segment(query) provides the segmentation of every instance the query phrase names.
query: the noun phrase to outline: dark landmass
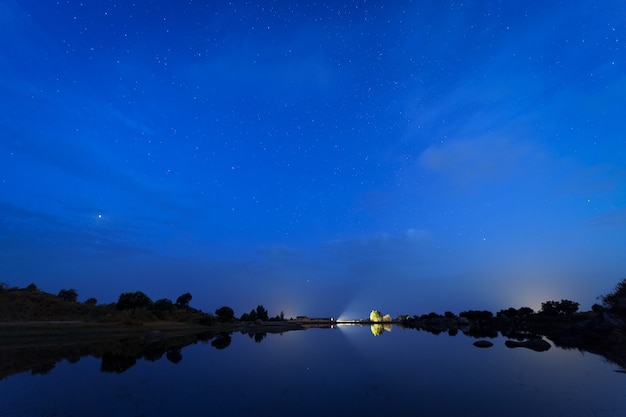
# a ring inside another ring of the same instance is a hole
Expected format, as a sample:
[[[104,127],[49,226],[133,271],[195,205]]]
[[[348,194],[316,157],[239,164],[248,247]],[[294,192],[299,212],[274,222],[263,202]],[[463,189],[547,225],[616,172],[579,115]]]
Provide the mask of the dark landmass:
[[[199,343],[209,344],[215,349],[226,349],[231,343],[233,333],[246,334],[258,344],[268,335],[312,328],[332,328],[338,323],[329,318],[312,319],[304,316],[287,320],[283,314],[270,318],[261,305],[236,319],[232,309],[226,306],[218,308],[213,315],[189,306],[190,294],[183,294],[175,303],[164,299],[153,302],[141,292],[121,294],[118,303],[98,305],[93,298],[83,303],[76,302],[76,290],[63,290],[57,295],[46,293],[32,285],[22,289],[0,285],[0,380],[17,373],[47,374],[59,361],[78,362],[83,356],[91,356],[101,360],[101,371],[120,373],[130,368],[140,359],[155,361],[163,357],[176,364],[183,359],[181,351],[184,347]],[[495,338],[501,335],[507,338],[505,345],[510,348],[524,348],[542,352],[553,347],[545,338],[558,348],[579,350],[596,354],[619,366],[618,372],[626,372],[626,279],[618,284],[614,292],[602,297],[603,305],[595,304],[590,312],[578,312],[578,303],[567,300],[545,302],[538,313],[527,307],[503,309],[495,315],[488,311],[465,311],[458,314],[447,312],[442,315],[431,313],[418,316],[403,315],[393,319],[372,310],[380,320],[356,320],[349,323],[370,326],[374,335],[381,335],[393,325],[437,334],[446,333],[453,336],[459,333],[478,339]],[[493,345],[489,340],[478,340],[473,344],[484,349]]]

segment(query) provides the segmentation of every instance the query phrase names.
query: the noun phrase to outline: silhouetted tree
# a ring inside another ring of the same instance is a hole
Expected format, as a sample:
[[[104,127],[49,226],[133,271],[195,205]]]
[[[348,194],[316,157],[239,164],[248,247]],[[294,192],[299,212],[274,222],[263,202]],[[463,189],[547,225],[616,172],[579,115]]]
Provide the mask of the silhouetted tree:
[[[26,287],[26,290],[31,291],[39,291],[39,289],[36,284],[32,283]]]
[[[558,306],[559,302],[557,301],[546,301],[541,304],[540,314],[551,316],[555,316],[559,314]]]
[[[230,320],[234,317],[234,313],[233,309],[227,306],[223,306],[215,310],[215,314],[217,315],[219,320],[224,322]]]
[[[91,298],[86,299],[84,303],[88,305],[97,305],[97,299],[93,297],[89,297]]]
[[[132,292],[124,293],[120,294],[116,307],[119,310],[127,310],[151,306],[152,300],[146,295],[142,292],[138,291],[136,292]]]
[[[186,293],[181,295],[177,298],[176,303],[176,307],[183,308],[188,307],[190,302],[192,298],[192,295],[188,292]]]
[[[516,309],[512,307],[509,307],[511,308],[501,310],[495,315],[499,318],[511,318],[518,317],[521,313]]]
[[[174,305],[171,300],[166,298],[156,300],[152,306],[152,309],[157,316],[162,320],[167,318],[172,313],[174,309]]]
[[[579,308],[579,304],[580,303],[569,300],[561,300],[559,307],[559,310],[561,314],[570,315],[568,314],[573,314],[577,312]]]
[[[78,292],[74,289],[61,289],[58,294],[57,296],[63,300],[63,301],[70,302],[76,302],[78,297]]]
[[[261,305],[258,305],[256,309],[256,319],[264,321],[267,321],[268,319],[268,314],[267,310]]]
[[[242,321],[250,322],[255,321],[260,318],[257,315],[257,311],[256,309],[252,309],[249,313],[243,313],[240,319]]]
[[[543,303],[541,308],[540,313],[541,314],[549,316],[564,315],[568,315],[577,312],[579,307],[579,303],[568,300],[562,300],[560,301],[547,301]]]
[[[625,278],[617,284],[614,290],[610,293],[601,297],[604,305],[607,309],[618,311],[626,311],[626,278]]]
[[[171,312],[174,308],[174,305],[171,300],[167,299],[168,298],[164,298],[162,299],[156,300],[153,305],[153,309],[155,310]]]
[[[464,311],[460,313],[459,314],[460,317],[464,317],[468,319],[469,320],[487,320],[492,318],[494,314],[490,311],[484,310],[467,310],[469,311]]]
[[[240,321],[250,322],[256,320],[256,311],[252,309],[250,313],[243,313],[240,318]]]
[[[370,321],[377,322],[382,322],[383,320],[383,316],[381,312],[377,310],[372,310],[369,317]]]
[[[534,310],[532,308],[528,307],[520,307],[518,311],[521,316],[526,316],[534,314]]]

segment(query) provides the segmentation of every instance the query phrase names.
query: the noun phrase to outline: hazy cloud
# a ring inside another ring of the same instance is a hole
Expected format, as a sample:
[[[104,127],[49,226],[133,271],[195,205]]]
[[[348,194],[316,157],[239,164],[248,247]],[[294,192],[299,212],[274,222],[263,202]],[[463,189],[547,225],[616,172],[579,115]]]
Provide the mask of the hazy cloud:
[[[480,181],[498,181],[519,172],[531,172],[539,160],[539,152],[530,144],[502,137],[479,137],[471,139],[447,141],[441,144],[430,146],[421,153],[418,158],[418,164],[420,168],[443,175],[457,185],[461,186]]]

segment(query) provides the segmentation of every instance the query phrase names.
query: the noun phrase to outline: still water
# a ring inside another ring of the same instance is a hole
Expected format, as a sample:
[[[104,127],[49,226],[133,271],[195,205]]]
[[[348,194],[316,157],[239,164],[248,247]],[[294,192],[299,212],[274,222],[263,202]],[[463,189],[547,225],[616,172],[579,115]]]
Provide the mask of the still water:
[[[185,347],[174,357],[150,361],[142,359],[122,373],[101,373],[101,360],[88,356],[75,363],[61,362],[45,375],[17,374],[0,381],[0,416],[364,416],[626,416],[626,374],[615,372],[616,366],[593,354],[553,347],[544,353],[521,348],[511,349],[504,346],[504,338],[491,339],[494,347],[482,349],[473,346],[474,339],[463,335],[449,336],[396,328],[375,338],[368,327],[349,326],[332,329],[313,329],[269,335],[258,342],[246,335],[234,334],[227,348],[217,349],[209,343],[199,343]]]

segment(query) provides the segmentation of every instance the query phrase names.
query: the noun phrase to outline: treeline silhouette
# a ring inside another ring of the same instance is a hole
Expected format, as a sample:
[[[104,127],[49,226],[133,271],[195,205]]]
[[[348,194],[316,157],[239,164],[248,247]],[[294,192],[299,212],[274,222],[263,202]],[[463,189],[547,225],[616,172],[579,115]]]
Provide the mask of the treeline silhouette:
[[[76,290],[62,290],[56,295],[45,293],[32,284],[24,288],[9,287],[3,283],[0,287],[0,321],[53,320],[69,320],[89,317],[106,323],[117,320],[124,324],[135,324],[142,320],[169,320],[216,325],[191,332],[180,333],[149,329],[109,338],[79,338],[70,343],[24,344],[20,338],[13,347],[6,343],[0,344],[0,379],[16,373],[29,371],[33,374],[47,374],[62,359],[74,364],[83,356],[89,355],[101,359],[101,372],[122,373],[141,359],[155,361],[164,358],[173,363],[183,360],[182,349],[190,344],[205,343],[219,350],[229,347],[235,332],[246,334],[258,344],[269,334],[306,328],[290,321],[279,322],[285,317],[282,313],[270,319],[265,308],[261,305],[237,319],[232,308],[223,306],[215,310],[215,315],[188,306],[193,297],[188,293],[182,294],[174,302],[164,299],[153,301],[142,292],[122,293],[116,303],[98,305],[96,300],[89,299],[79,304]],[[439,334],[445,332],[452,336],[462,333],[473,338],[494,338],[501,335],[507,338],[506,347],[524,346],[540,352],[550,348],[546,341],[542,346],[535,343],[546,337],[557,347],[595,353],[620,366],[622,371],[626,369],[626,278],[609,294],[599,297],[602,303],[593,305],[591,311],[579,312],[579,304],[569,300],[545,301],[537,313],[528,307],[502,309],[495,314],[486,310],[468,310],[457,314],[447,311],[443,314],[403,315],[392,321],[402,327]],[[373,329],[372,334],[381,335],[389,324],[377,324],[380,328]]]
[[[144,322],[165,321],[184,322],[210,326],[219,323],[226,323],[236,321],[246,322],[267,321],[285,321],[284,312],[270,318],[268,312],[262,304],[237,318],[233,309],[227,306],[218,307],[212,314],[190,306],[193,296],[188,292],[180,295],[173,301],[167,298],[158,299],[154,301],[142,291],[121,293],[116,303],[99,304],[96,298],[91,297],[82,302],[78,302],[78,293],[76,289],[61,289],[56,295],[40,290],[35,283],[22,288],[12,287],[0,282],[0,322],[15,321],[92,321],[110,323],[122,323],[128,325],[139,325]]]

